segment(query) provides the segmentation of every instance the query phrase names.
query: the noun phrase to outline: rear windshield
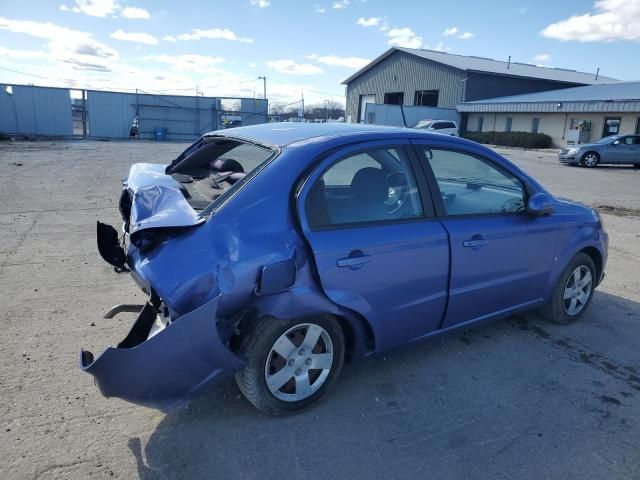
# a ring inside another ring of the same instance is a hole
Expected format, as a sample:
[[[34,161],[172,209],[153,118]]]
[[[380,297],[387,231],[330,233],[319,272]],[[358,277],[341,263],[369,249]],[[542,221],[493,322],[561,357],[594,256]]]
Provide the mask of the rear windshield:
[[[262,146],[240,140],[223,137],[205,137],[194,144],[186,150],[167,167],[166,173],[180,183],[183,193],[193,209],[200,211],[200,215],[209,216],[216,211],[236,192],[260,171],[276,154],[275,150]]]

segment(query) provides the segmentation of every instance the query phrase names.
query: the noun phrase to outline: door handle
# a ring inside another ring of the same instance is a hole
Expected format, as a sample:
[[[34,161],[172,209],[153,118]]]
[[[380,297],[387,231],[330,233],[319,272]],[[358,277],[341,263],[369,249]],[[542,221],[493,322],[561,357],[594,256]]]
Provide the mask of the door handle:
[[[359,256],[352,256],[340,259],[337,260],[337,267],[357,267],[362,265],[370,261],[371,257],[368,255],[361,255]]]
[[[462,242],[464,247],[468,247],[474,249],[478,249],[488,243],[488,241],[480,236],[474,236],[470,239]]]

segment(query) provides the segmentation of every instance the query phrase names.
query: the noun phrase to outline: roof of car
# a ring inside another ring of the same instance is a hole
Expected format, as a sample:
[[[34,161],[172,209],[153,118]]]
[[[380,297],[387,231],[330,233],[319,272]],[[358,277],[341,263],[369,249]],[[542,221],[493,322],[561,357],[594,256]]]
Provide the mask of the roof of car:
[[[360,137],[366,134],[370,134],[387,138],[394,137],[407,137],[419,135],[435,135],[408,128],[362,124],[340,123],[317,123],[281,122],[234,128],[209,132],[204,136],[222,136],[247,139],[259,143],[282,147],[313,138],[330,137]]]

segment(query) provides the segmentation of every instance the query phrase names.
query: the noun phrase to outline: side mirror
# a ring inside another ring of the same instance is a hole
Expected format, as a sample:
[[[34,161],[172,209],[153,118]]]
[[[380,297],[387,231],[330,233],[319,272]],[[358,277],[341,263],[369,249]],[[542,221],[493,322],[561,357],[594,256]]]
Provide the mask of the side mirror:
[[[620,145],[621,143],[621,141],[619,140],[615,140],[617,141],[612,142],[612,145]]]
[[[552,196],[545,192],[539,192],[532,195],[529,199],[527,205],[527,211],[530,215],[535,216],[541,216],[549,214],[553,211],[553,201]]]

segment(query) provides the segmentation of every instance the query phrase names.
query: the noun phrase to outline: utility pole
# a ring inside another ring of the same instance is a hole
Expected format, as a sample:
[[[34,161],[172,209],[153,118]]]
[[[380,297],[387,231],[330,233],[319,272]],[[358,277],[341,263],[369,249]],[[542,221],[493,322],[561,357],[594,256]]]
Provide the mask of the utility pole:
[[[325,104],[326,120],[328,123],[329,115],[329,111],[328,107],[329,105],[329,101],[330,100],[326,99],[324,101]]]
[[[305,115],[304,106],[304,95],[302,91],[301,93],[301,109],[302,117],[303,119]]]
[[[266,76],[260,76],[259,75],[258,80],[262,79],[263,81],[263,97],[266,101],[267,98],[266,93]]]

